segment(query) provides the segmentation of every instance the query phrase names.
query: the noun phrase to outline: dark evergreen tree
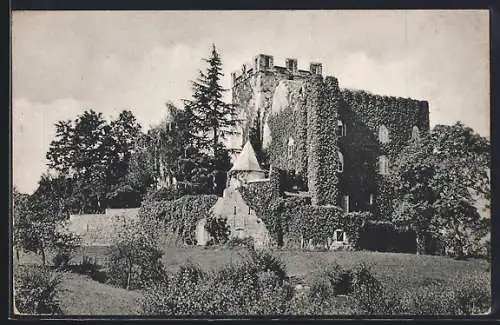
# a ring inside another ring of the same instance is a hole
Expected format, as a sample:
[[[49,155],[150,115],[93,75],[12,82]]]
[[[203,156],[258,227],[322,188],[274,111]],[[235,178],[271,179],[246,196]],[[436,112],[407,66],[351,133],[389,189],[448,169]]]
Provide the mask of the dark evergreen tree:
[[[209,64],[206,72],[200,71],[197,80],[192,82],[192,89],[193,91],[192,100],[185,100],[186,108],[193,120],[192,124],[194,132],[194,146],[201,152],[210,156],[203,155],[203,161],[198,161],[198,172],[197,176],[204,181],[210,178],[213,185],[213,189],[220,195],[225,186],[226,180],[225,173],[231,166],[229,148],[228,150],[222,142],[229,136],[235,133],[235,127],[238,121],[236,109],[234,105],[223,102],[223,93],[227,90],[222,87],[220,83],[222,75],[222,61],[216,49],[215,45],[212,45],[212,49],[210,57],[203,60]],[[210,158],[205,162],[204,158]],[[204,173],[208,171],[208,175]]]

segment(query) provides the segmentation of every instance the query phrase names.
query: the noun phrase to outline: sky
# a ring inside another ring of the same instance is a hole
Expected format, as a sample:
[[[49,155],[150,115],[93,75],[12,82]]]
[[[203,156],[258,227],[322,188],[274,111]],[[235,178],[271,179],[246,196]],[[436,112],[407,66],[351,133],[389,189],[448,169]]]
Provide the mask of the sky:
[[[309,63],[314,61],[323,63],[323,75],[333,75],[338,78],[340,87],[362,89],[382,95],[407,97],[429,101],[431,125],[450,124],[460,120],[480,134],[489,137],[490,124],[489,63],[489,11],[456,10],[448,11],[413,10],[409,11],[291,11],[19,11],[12,14],[12,98],[13,184],[20,192],[31,193],[36,189],[39,178],[47,169],[45,155],[55,135],[55,122],[74,118],[85,110],[92,109],[103,114],[108,121],[117,117],[120,111],[130,108],[145,130],[161,121],[166,112],[165,103],[171,101],[177,104],[191,96],[190,82],[205,65],[201,59],[209,55],[212,42],[216,45],[223,62],[223,87],[230,88],[230,72],[240,71],[243,63],[249,64],[255,55],[261,53],[273,55],[275,65],[284,66],[286,57],[298,58],[298,68],[308,70]],[[225,97],[230,100],[230,90]]]

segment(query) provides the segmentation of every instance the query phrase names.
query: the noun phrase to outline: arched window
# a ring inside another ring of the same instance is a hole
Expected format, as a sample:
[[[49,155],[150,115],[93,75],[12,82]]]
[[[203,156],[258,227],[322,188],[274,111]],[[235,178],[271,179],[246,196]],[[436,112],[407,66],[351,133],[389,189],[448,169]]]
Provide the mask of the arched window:
[[[415,139],[419,139],[420,135],[419,128],[416,126],[415,125],[412,129],[412,133],[411,138],[415,140]]]
[[[385,143],[389,142],[389,132],[385,125],[381,125],[379,128],[379,135],[378,133],[379,140],[381,143]]]
[[[383,175],[387,175],[389,172],[389,161],[387,157],[385,156],[380,156],[379,159],[379,173]]]
[[[290,136],[288,140],[287,151],[287,155],[288,159],[291,159],[295,150],[295,142],[293,138],[291,137]]]
[[[338,172],[343,172],[344,168],[344,158],[343,154],[339,151],[338,152],[339,162],[338,169],[337,167]]]
[[[373,193],[372,195],[370,192],[369,199],[369,205],[373,205],[374,199]]]

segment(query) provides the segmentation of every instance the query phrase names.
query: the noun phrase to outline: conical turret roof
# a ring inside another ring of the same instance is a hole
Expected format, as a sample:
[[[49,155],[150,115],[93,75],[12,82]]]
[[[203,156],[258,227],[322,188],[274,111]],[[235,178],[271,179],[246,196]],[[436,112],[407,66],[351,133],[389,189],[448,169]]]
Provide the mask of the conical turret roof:
[[[237,159],[235,163],[229,172],[236,171],[259,171],[263,172],[259,164],[254,150],[249,140],[243,148]]]

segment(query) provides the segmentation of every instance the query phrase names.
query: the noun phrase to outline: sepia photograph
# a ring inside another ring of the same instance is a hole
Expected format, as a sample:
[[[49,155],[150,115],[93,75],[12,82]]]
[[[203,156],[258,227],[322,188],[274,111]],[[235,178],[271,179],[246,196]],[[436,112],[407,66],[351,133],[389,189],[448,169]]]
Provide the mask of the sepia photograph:
[[[36,317],[110,316],[183,318],[288,317],[446,317],[484,315],[491,313],[491,230],[490,21],[489,10],[296,10],[84,11],[11,11],[11,207],[10,212],[11,318]]]

